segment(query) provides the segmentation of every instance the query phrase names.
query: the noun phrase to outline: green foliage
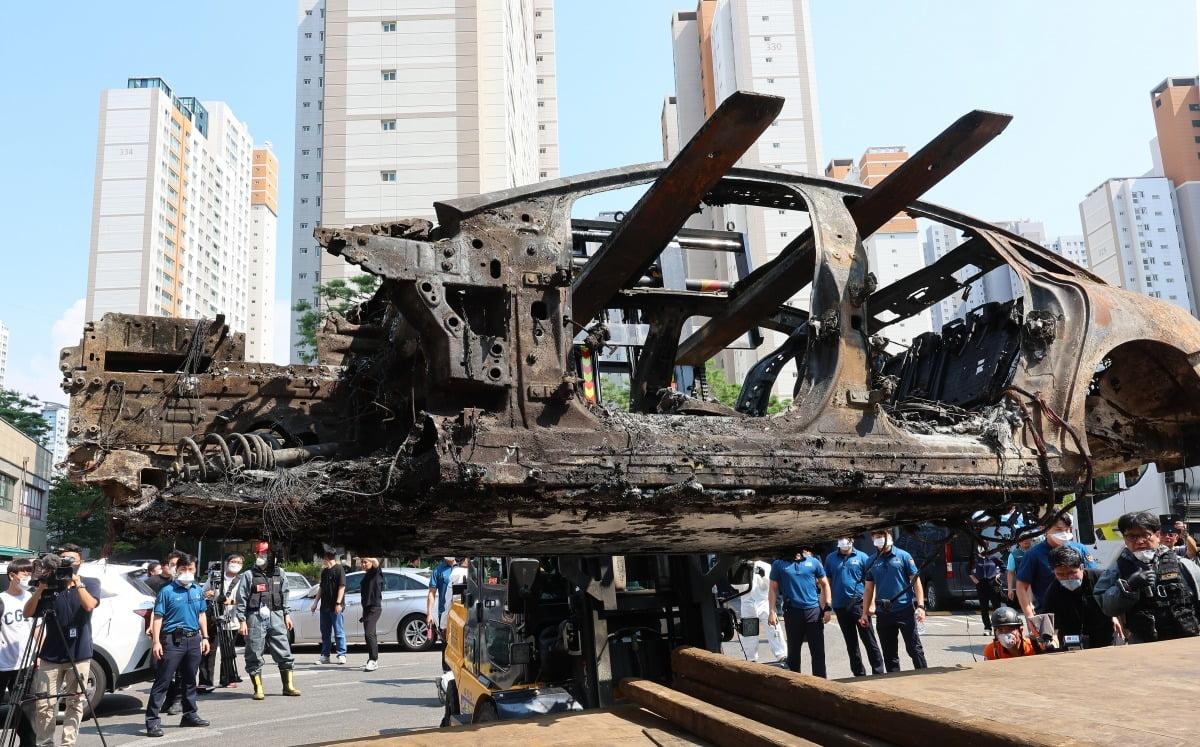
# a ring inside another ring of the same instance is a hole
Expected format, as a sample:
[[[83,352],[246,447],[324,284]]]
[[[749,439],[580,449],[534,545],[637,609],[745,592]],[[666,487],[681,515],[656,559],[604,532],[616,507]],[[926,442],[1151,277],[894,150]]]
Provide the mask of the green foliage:
[[[316,360],[316,333],[330,313],[335,312],[344,315],[358,304],[370,298],[380,285],[378,276],[367,274],[361,274],[349,278],[349,282],[341,279],[336,279],[314,286],[315,304],[303,299],[291,308],[300,315],[297,320],[297,328],[301,341],[298,348],[298,356],[302,363],[311,364]]]
[[[619,378],[611,375],[603,375],[600,377],[601,383],[601,393],[605,405],[611,409],[615,409],[628,412],[630,404],[630,390],[628,377],[623,375]]]
[[[311,562],[295,561],[284,563],[284,570],[290,572],[296,572],[301,574],[313,584],[318,584],[322,568],[321,564]]]
[[[50,426],[41,416],[41,403],[36,396],[26,396],[15,390],[5,389],[0,388],[0,418],[6,421],[39,443],[50,430]]]
[[[77,544],[89,550],[91,558],[131,551],[135,546],[131,543],[119,540],[108,547],[108,503],[98,489],[91,487],[80,487],[60,476],[54,478],[49,494],[45,521],[48,545],[52,547],[68,542]]]

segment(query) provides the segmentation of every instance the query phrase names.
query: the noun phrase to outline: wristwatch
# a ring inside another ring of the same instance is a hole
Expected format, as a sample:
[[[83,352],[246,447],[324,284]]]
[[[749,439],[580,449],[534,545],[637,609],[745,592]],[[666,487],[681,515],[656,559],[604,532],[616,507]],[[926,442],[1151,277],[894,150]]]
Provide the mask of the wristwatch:
[[[924,610],[926,605],[922,604],[916,604],[914,608]]]

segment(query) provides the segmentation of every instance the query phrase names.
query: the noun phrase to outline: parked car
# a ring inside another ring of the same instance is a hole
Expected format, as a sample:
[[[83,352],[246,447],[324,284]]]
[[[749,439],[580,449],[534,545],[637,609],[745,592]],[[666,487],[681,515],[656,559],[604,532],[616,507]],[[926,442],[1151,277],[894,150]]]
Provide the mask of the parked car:
[[[294,603],[308,594],[314,586],[304,575],[297,572],[284,572],[287,580],[288,599]]]
[[[426,604],[430,575],[428,569],[400,568],[383,568],[383,611],[377,626],[381,643],[389,640],[391,635],[406,651],[424,651],[432,648],[434,643],[426,623]],[[344,619],[347,641],[364,642],[360,591],[364,572],[358,571],[347,574]],[[321,640],[319,614],[310,610],[312,600],[316,595],[317,587],[313,587],[302,602],[293,601],[294,644],[319,644]]]
[[[80,576],[99,580],[101,588],[99,603],[92,615],[93,657],[86,686],[87,702],[85,717],[89,717],[105,693],[153,678],[155,670],[150,640],[145,634],[155,601],[150,589],[142,580],[145,571],[137,566],[125,564],[111,564],[104,561],[94,561],[81,564]],[[6,562],[0,568],[0,573],[7,572]]]

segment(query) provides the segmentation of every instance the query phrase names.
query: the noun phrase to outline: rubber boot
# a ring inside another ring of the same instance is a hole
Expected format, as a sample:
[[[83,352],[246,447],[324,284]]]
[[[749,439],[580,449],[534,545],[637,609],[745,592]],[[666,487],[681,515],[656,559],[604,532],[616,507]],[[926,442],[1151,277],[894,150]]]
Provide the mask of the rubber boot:
[[[293,682],[293,674],[292,670],[280,670],[281,677],[283,685],[283,689],[282,694],[286,696],[300,696],[302,692],[295,688]]]
[[[265,699],[265,693],[261,674],[251,675],[251,681],[254,689],[252,698],[255,700],[261,700]]]

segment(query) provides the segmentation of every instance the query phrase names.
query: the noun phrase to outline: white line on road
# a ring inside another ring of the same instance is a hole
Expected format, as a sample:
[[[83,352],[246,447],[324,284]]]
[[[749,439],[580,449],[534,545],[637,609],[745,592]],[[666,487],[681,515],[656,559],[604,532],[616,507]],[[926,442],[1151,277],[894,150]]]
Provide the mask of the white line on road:
[[[352,680],[347,682],[325,683],[323,684],[311,685],[310,688],[337,687],[343,687],[347,685],[353,685],[357,684],[359,685],[368,684],[364,681],[360,680]]]
[[[248,723],[223,726],[226,730],[239,730],[245,727],[266,725],[306,719],[319,718],[359,711],[358,707],[318,713],[312,713],[266,720],[256,720]],[[219,730],[206,728],[194,728],[195,733],[184,736],[165,738],[155,738],[145,737],[129,744],[147,744],[162,745],[220,736],[224,733]]]

